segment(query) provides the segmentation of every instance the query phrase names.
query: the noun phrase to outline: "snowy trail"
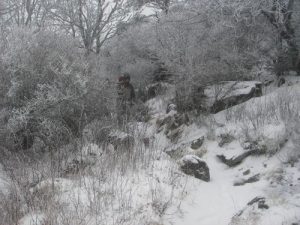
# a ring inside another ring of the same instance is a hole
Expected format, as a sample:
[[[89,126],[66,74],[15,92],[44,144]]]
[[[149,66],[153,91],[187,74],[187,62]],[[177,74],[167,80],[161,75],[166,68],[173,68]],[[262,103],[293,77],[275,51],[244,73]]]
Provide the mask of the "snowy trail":
[[[216,156],[217,151],[220,150],[216,143],[211,143],[211,145],[207,155],[203,158],[207,163],[210,169],[211,181],[207,183],[193,178],[189,178],[188,183],[188,193],[190,193],[183,201],[180,207],[184,216],[183,217],[173,216],[168,218],[169,224],[176,225],[228,225],[232,216],[236,214],[240,210],[251,200],[255,197],[263,194],[262,190],[265,185],[265,182],[261,182],[250,184],[243,186],[233,186],[233,178],[237,176],[237,171],[228,167],[217,161]]]
[[[218,160],[216,155],[220,154],[224,154],[228,157],[241,154],[244,150],[238,139],[220,148],[216,140],[212,141],[206,139],[204,144],[207,151],[202,158],[207,164],[210,170],[211,179],[208,183],[187,175],[185,195],[181,200],[180,206],[176,205],[169,208],[162,220],[162,224],[167,225],[227,225],[231,223],[233,217],[243,210],[243,213],[238,222],[231,224],[247,225],[278,225],[289,224],[300,221],[300,198],[297,198],[300,188],[300,179],[298,176],[300,169],[292,168],[294,172],[288,171],[289,169],[282,163],[288,158],[294,147],[291,143],[287,144],[277,153],[271,157],[267,155],[256,156],[251,156],[246,159],[239,165],[233,168],[230,168]],[[202,136],[206,136],[204,129],[193,124],[185,128],[183,137],[178,141],[177,145],[190,142]],[[257,208],[247,207],[247,204],[256,197],[265,197],[268,202],[270,209],[257,211]],[[165,115],[165,110],[164,101],[157,101],[151,100],[152,104],[154,117],[158,118]],[[281,132],[285,130],[277,124],[264,127],[273,134],[268,136],[272,141],[276,140],[277,128]],[[234,186],[235,181],[245,180],[259,173],[260,180],[253,183],[248,183],[241,186]],[[266,96],[244,103],[250,107],[255,104],[264,104]],[[217,122],[224,123],[224,114],[216,115]],[[168,141],[166,141],[159,147],[168,147]],[[232,128],[230,124],[226,124],[224,130]],[[242,174],[246,171],[251,171],[248,173]],[[288,194],[282,194],[286,192],[292,192]],[[292,176],[289,180],[285,178]],[[285,177],[280,181],[280,177]],[[273,97],[271,94],[268,98]]]
[[[216,155],[225,150],[219,147],[216,141],[211,141],[205,144],[208,150],[203,159],[208,165],[210,170],[211,182],[205,182],[191,177],[187,177],[186,191],[188,194],[181,202],[179,210],[175,206],[170,208],[164,217],[163,224],[170,225],[228,225],[232,217],[248,203],[253,198],[262,194],[262,184],[259,183],[249,184],[245,186],[233,186],[233,179],[238,175],[237,168],[230,168],[218,161]],[[192,126],[186,129],[186,135],[182,141],[191,141],[196,139],[200,134],[204,134],[202,129]],[[155,100],[157,101],[152,100],[151,103],[157,103],[155,104],[150,104],[155,118],[164,115],[165,109],[163,101]],[[240,151],[240,145],[229,146],[235,151]],[[169,143],[165,142],[159,147],[166,147]]]

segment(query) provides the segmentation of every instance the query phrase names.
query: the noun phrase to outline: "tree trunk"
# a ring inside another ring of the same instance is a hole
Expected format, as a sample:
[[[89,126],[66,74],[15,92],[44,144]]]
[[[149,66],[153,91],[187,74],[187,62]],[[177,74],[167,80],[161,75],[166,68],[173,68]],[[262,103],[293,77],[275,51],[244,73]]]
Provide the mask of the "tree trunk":
[[[280,5],[275,0],[271,11],[261,11],[273,26],[274,26],[278,33],[279,42],[278,49],[279,53],[277,61],[277,66],[276,71],[277,75],[282,75],[286,71],[292,70],[297,72],[298,75],[300,75],[299,47],[296,38],[295,29],[292,23],[292,17],[294,10],[294,0],[289,0],[288,5]],[[278,18],[278,12],[282,13],[283,19],[281,22]],[[287,44],[287,49],[283,49],[283,43]],[[296,25],[298,21],[297,20]]]

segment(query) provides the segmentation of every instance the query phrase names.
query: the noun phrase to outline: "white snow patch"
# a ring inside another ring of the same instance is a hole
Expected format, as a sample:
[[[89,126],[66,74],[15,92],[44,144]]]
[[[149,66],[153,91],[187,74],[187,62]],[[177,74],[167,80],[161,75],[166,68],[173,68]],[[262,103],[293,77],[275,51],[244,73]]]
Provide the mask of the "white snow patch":
[[[201,160],[199,157],[198,157],[194,155],[188,155],[184,156],[181,160],[180,159],[181,163],[185,163],[190,162],[194,164],[198,164],[198,160],[202,161]]]
[[[17,223],[20,225],[43,225],[45,221],[45,215],[42,213],[33,213],[26,215]]]
[[[6,174],[4,170],[2,165],[0,163],[0,193],[5,194],[3,195],[8,195],[10,190],[10,179]]]

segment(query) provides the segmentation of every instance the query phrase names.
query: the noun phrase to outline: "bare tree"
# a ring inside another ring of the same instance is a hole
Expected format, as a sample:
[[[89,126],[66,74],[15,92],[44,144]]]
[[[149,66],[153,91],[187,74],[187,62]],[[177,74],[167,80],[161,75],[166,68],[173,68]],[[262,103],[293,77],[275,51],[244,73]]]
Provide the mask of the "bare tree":
[[[105,0],[89,0],[85,1],[81,0],[71,1],[64,0],[53,5],[53,7],[50,11],[52,18],[56,21],[58,26],[60,26],[74,37],[78,37],[80,38],[87,53],[94,52],[99,53],[101,48],[105,42],[113,37],[116,33],[118,23],[130,19],[126,9],[126,0],[120,0],[113,1]]]
[[[0,14],[6,15],[4,19],[6,23],[11,24],[15,24],[19,26],[31,26],[33,25],[39,27],[43,26],[43,25],[45,21],[46,11],[44,7],[44,4],[45,0],[4,0],[2,4],[2,11],[0,5]]]
[[[262,12],[276,30],[277,30],[279,41],[278,47],[281,54],[279,54],[277,61],[279,67],[277,71],[278,75],[282,75],[283,71],[291,69],[296,71],[300,75],[299,47],[296,41],[295,29],[292,25],[292,16],[294,12],[294,8],[295,4],[299,4],[300,2],[292,0],[283,1],[277,0],[273,0],[272,6],[270,10],[262,10]],[[283,46],[285,43],[288,47],[287,52],[288,57],[285,57],[283,53],[285,50]],[[285,62],[287,58],[288,62]]]

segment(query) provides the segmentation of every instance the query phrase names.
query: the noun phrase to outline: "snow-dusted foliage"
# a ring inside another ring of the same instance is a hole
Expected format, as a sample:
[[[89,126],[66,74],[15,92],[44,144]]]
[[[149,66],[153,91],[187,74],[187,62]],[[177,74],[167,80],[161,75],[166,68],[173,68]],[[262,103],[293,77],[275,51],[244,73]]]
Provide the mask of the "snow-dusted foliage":
[[[4,74],[10,78],[10,86],[6,93],[7,105],[11,112],[8,121],[6,125],[7,131],[18,137],[24,135],[28,137],[38,137],[47,145],[52,143],[60,144],[73,136],[77,136],[85,124],[96,118],[101,118],[103,115],[108,114],[108,105],[112,104],[104,98],[109,96],[107,90],[109,86],[104,87],[105,83],[105,78],[98,75],[96,77],[93,70],[93,64],[86,59],[83,52],[75,47],[77,42],[73,40],[69,40],[65,37],[46,31],[41,31],[36,33],[31,30],[18,28],[7,37],[7,45],[1,55],[2,64],[5,69]],[[27,139],[26,144],[30,147],[31,145]],[[96,107],[94,101],[98,101]]]
[[[299,22],[299,1],[286,0],[72,0],[0,0],[0,225],[246,225],[296,225],[300,223],[300,103]]]

